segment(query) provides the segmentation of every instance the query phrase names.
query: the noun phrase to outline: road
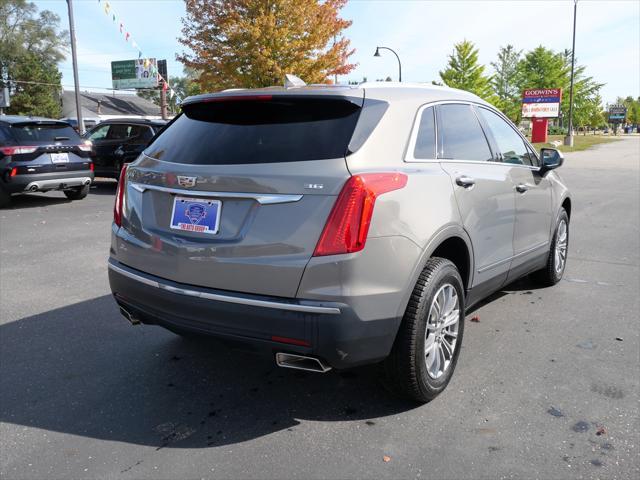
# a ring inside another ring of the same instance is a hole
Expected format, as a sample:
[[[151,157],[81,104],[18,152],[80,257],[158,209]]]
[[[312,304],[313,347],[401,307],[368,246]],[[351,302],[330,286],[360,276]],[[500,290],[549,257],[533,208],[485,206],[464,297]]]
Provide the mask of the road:
[[[215,342],[189,342],[157,327],[128,325],[110,297],[106,272],[114,182],[97,183],[86,200],[69,204],[60,192],[17,198],[12,209],[0,211],[0,477],[5,478],[456,478],[638,478],[640,474],[640,348],[638,323],[640,282],[639,182],[640,138],[635,137],[568,155],[560,172],[573,191],[570,253],[565,279],[554,288],[539,289],[527,279],[510,286],[468,316],[479,316],[479,322],[468,322],[457,372],[445,393],[423,407],[393,398],[376,384],[376,369],[368,368],[322,375],[279,369],[259,357],[226,349]]]

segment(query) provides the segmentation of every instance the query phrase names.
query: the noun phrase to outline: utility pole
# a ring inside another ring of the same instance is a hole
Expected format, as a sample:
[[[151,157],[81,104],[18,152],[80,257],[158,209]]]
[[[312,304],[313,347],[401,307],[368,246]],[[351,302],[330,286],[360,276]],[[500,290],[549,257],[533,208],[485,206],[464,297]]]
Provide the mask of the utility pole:
[[[80,90],[77,65],[76,42],[74,21],[72,0],[67,0],[68,7],[69,23],[70,37],[71,41],[72,61],[74,79],[75,93],[75,98],[78,130],[81,136],[85,132],[84,123],[82,115],[82,109],[80,101]]]
[[[568,121],[568,133],[564,140],[564,145],[573,146],[574,142],[573,133],[573,120],[572,116],[573,110],[573,100],[574,78],[575,54],[575,45],[576,25],[577,3],[578,0],[574,0],[573,34],[571,64],[570,92],[569,118]]]
[[[161,118],[164,120],[168,119],[167,118],[167,103],[166,92],[165,81],[166,80],[162,79],[163,84],[160,90],[160,98],[161,114]]]

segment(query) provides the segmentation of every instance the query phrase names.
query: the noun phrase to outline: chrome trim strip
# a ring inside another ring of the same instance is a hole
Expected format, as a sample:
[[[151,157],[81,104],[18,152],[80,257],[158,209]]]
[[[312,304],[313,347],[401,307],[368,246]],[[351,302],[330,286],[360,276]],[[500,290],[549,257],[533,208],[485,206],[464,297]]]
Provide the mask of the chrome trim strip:
[[[141,193],[147,190],[152,190],[183,195],[189,196],[208,197],[231,198],[249,198],[254,199],[261,204],[276,204],[296,202],[302,199],[303,194],[273,194],[251,193],[225,192],[200,191],[166,187],[159,186],[134,182],[129,182],[130,186]]]
[[[151,280],[121,268],[111,263],[108,263],[108,268],[133,280],[138,281],[146,285],[182,295],[230,303],[292,311],[322,314],[340,314],[341,310],[336,307],[327,307],[297,304],[253,299],[237,297],[220,294],[216,294],[181,288]]]
[[[486,271],[518,258],[532,252],[542,248],[548,245],[550,241],[545,241],[535,246],[521,252],[508,258],[501,260],[480,268],[476,271],[479,273],[482,273]]]

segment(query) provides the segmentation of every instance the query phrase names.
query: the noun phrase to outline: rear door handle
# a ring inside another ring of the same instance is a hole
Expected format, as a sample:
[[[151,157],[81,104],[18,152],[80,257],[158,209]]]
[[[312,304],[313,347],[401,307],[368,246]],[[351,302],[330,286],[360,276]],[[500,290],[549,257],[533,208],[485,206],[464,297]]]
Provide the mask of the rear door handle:
[[[520,193],[525,193],[527,190],[528,192],[529,187],[528,185],[520,183],[521,184],[516,185],[516,190]]]
[[[456,178],[456,184],[465,188],[470,188],[474,186],[476,182],[474,178],[465,175],[461,175]]]

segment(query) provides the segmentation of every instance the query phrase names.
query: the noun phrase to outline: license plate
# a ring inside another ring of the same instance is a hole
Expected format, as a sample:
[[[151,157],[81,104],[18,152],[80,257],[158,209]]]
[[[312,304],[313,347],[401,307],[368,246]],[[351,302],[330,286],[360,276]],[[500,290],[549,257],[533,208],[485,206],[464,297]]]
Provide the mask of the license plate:
[[[49,155],[51,155],[51,159],[52,163],[68,163],[69,161],[68,153],[53,153]]]
[[[189,197],[176,196],[174,200],[170,226],[171,229],[209,234],[215,234],[218,232],[222,202],[217,200]]]

